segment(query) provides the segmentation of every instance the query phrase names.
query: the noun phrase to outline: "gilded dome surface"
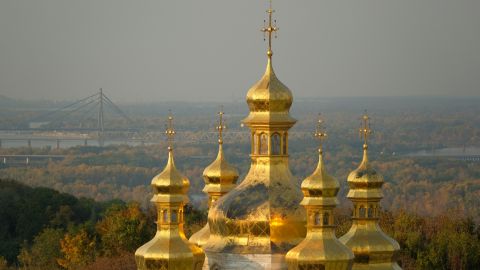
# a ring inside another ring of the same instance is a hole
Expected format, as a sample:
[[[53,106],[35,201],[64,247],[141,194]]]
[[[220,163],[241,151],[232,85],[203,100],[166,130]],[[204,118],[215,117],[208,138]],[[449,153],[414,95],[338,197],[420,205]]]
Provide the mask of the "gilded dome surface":
[[[293,101],[293,97],[291,92],[276,76],[270,61],[269,59],[265,73],[261,79],[247,92],[247,102],[251,112],[285,112],[289,110]]]
[[[209,214],[209,224],[211,231],[210,241],[205,245],[205,249],[210,251],[231,253],[258,253],[262,254],[285,253],[303,239],[306,233],[305,224],[305,211],[299,204],[302,198],[302,194],[299,185],[295,183],[292,176],[287,167],[283,163],[278,161],[270,162],[264,158],[254,162],[248,174],[241,184],[225,195],[215,204]]]
[[[338,180],[337,180],[326,172],[325,167],[323,161],[323,155],[319,155],[319,161],[317,167],[313,173],[309,177],[305,178],[301,185],[302,190],[304,194],[304,198],[302,204],[311,197],[320,197],[324,199],[329,198],[334,198],[335,202],[337,201],[336,196],[339,190],[340,186]]]
[[[154,193],[151,202],[155,204],[157,212],[157,230],[155,236],[148,242],[137,249],[135,253],[135,259],[138,270],[176,269],[181,270],[201,270],[205,260],[205,255],[202,249],[188,241],[185,236],[183,228],[184,220],[184,205],[188,200],[187,193],[189,186],[189,180],[178,171],[175,165],[173,155],[173,140],[175,133],[173,126],[173,116],[170,115],[166,133],[169,143],[167,164],[162,172],[153,178],[151,183]]]
[[[135,254],[135,258],[137,265],[137,269],[142,270],[167,269],[191,269],[200,270],[204,262],[205,256],[202,249],[188,242],[183,231],[183,206],[188,200],[186,195],[189,185],[189,180],[185,177],[176,169],[173,158],[173,152],[170,150],[167,164],[164,170],[152,179],[152,186],[154,190],[154,195],[151,201],[156,205],[158,214],[157,231],[154,238],[136,250]]]
[[[210,230],[210,237],[208,241],[203,247],[207,255],[210,269],[286,269],[285,254],[304,239],[306,234],[306,220],[305,209],[299,205],[303,197],[298,181],[291,174],[288,163],[288,131],[295,124],[296,120],[290,116],[289,111],[293,101],[292,93],[276,76],[272,66],[272,34],[278,30],[272,17],[274,11],[271,7],[267,10],[268,18],[268,24],[262,30],[268,38],[267,65],[264,75],[247,93],[246,100],[250,113],[242,122],[250,128],[251,144],[251,162],[250,169],[241,183],[213,204],[208,216],[208,222]]]
[[[210,231],[210,239],[204,246],[206,252],[237,254],[283,254],[302,241],[306,234],[306,225],[305,209],[299,205],[303,197],[299,183],[291,174],[288,164],[288,130],[292,127],[296,120],[290,116],[289,111],[293,98],[290,90],[277,79],[271,65],[271,55],[269,55],[266,71],[261,80],[254,85],[247,93],[247,101],[250,111],[249,115],[243,122],[250,128],[253,135],[252,144],[251,164],[250,169],[242,182],[228,193],[220,198],[212,207],[209,213],[208,220]],[[267,147],[258,147],[261,141]]]
[[[208,194],[209,209],[211,209],[212,204],[216,202],[220,197],[234,188],[239,175],[236,168],[228,163],[224,155],[223,148],[222,131],[224,127],[222,122],[219,127],[220,127],[219,149],[217,157],[209,166],[207,166],[203,173],[205,184],[203,191]],[[203,228],[192,235],[189,241],[201,247],[207,243],[210,237],[210,230],[208,222]],[[219,121],[223,121],[221,117]]]
[[[152,179],[151,184],[154,191],[154,198],[157,197],[159,199],[163,198],[169,200],[180,200],[184,202],[184,203],[188,202],[188,197],[184,196],[187,192],[189,188],[189,180],[176,168],[173,157],[173,152],[169,150],[169,154],[167,164],[163,171]]]
[[[261,79],[248,91],[246,99],[250,112],[249,116],[244,121],[247,125],[252,124],[256,124],[268,122],[272,124],[279,123],[290,124],[292,125],[297,121],[289,115],[289,110],[293,102],[293,97],[291,92],[288,87],[283,84],[276,76],[272,66],[271,59],[269,58],[265,72]]]
[[[383,176],[376,172],[376,171],[370,164],[368,160],[368,153],[365,145],[363,158],[361,163],[358,168],[352,171],[349,175],[347,179],[350,189],[347,196],[349,198],[353,197],[360,198],[376,198],[380,199],[383,197],[381,188],[384,183]]]
[[[289,270],[306,269],[345,270],[350,270],[352,266],[354,256],[351,250],[339,241],[335,234],[334,215],[333,211],[338,203],[337,196],[340,186],[338,181],[327,173],[323,159],[322,141],[326,136],[326,132],[320,130],[323,121],[319,119],[319,126],[314,136],[320,139],[320,144],[318,165],[312,174],[305,178],[301,185],[304,197],[301,203],[305,208],[307,213],[307,234],[305,239],[298,245],[289,251],[286,255],[286,260]]]
[[[210,165],[206,167],[203,173],[203,177],[205,181],[205,185],[204,192],[221,192],[225,193],[231,190],[234,186],[239,176],[238,170],[233,166],[228,163],[224,155],[223,149],[223,145],[220,143],[218,153],[216,158]]]

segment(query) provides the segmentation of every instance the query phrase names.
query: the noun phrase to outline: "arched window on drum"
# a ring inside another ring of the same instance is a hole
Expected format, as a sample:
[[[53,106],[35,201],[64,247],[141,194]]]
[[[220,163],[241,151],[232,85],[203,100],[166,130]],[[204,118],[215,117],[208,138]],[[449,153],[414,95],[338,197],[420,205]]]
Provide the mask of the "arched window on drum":
[[[327,212],[325,212],[323,216],[323,224],[324,226],[328,226],[329,224],[329,213]]]
[[[317,225],[321,225],[321,216],[319,212],[315,212],[314,217],[314,224]]]
[[[359,217],[361,218],[365,218],[366,216],[366,209],[362,204],[359,209]]]
[[[283,135],[283,145],[282,143],[283,153],[281,154],[286,155],[287,155],[287,142],[288,138],[287,140],[288,133],[285,132]]]
[[[264,133],[261,133],[260,135],[259,150],[259,154],[262,155],[267,155],[268,153],[268,135]]]
[[[372,218],[374,217],[373,214],[374,216],[373,212],[374,208],[373,210],[373,205],[371,205],[368,207],[367,214],[368,218]]]
[[[252,141],[253,139],[252,148],[252,153],[254,154],[258,154],[259,152],[259,135],[258,135],[254,133],[252,133]]]
[[[274,133],[271,137],[271,151],[272,155],[280,155],[281,153],[281,139],[280,134],[276,133]]]

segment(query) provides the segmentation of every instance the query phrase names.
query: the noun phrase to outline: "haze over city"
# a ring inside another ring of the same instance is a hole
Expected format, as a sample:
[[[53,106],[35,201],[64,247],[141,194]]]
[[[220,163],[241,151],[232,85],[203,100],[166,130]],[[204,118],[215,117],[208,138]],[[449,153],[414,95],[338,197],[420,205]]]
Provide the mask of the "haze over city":
[[[171,100],[198,101],[226,101],[243,99],[248,88],[258,79],[264,68],[266,44],[260,31],[265,15],[258,0],[240,1],[160,1],[94,0],[74,1],[52,0],[6,0],[0,2],[0,94],[18,99],[72,100],[84,97],[103,87],[112,99],[122,103],[138,103]],[[297,1],[273,0],[279,29],[278,38],[273,42],[274,65],[280,78],[292,91],[295,97],[353,96],[478,96],[480,87],[480,55],[477,50],[480,46],[480,2],[467,0],[343,1]]]

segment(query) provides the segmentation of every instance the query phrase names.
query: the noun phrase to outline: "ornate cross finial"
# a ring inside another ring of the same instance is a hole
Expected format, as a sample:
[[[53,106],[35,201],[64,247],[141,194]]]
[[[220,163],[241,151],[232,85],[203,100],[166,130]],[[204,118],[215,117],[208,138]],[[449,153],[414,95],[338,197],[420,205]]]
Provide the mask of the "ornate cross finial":
[[[320,114],[319,113],[316,130],[314,134],[315,138],[317,138],[319,141],[319,151],[321,155],[323,152],[323,141],[327,138],[327,134],[325,130],[323,125],[324,121]]]
[[[171,110],[169,110],[169,113],[167,126],[165,132],[167,139],[168,143],[168,147],[169,151],[172,151],[173,149],[173,143],[176,132],[173,125],[173,116]]]
[[[363,137],[364,141],[363,149],[364,147],[365,151],[368,147],[368,139],[369,137],[372,133],[372,131],[370,127],[370,118],[368,115],[366,109],[365,112],[363,116],[362,117],[362,125],[360,129],[359,130],[360,136]]]
[[[225,121],[224,123],[223,117],[224,113],[223,110],[223,106],[221,106],[221,108],[219,112],[218,113],[219,118],[218,122],[218,126],[217,124],[216,129],[218,132],[218,142],[219,144],[223,144],[223,132],[226,128]]]
[[[272,33],[274,33],[276,38],[276,33],[279,29],[276,25],[276,20],[274,20],[272,25],[272,15],[275,11],[272,8],[272,0],[270,0],[270,2],[269,9],[266,11],[268,15],[268,25],[264,26],[261,30],[266,35],[268,35],[268,48],[267,55],[270,59],[271,58],[273,54],[272,49]],[[266,23],[265,19],[264,21],[264,25]]]

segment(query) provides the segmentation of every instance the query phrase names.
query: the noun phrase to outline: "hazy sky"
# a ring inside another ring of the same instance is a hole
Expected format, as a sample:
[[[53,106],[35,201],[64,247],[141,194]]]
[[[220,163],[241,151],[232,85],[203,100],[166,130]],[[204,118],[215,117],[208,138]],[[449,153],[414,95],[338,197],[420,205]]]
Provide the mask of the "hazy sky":
[[[218,101],[244,98],[248,88],[260,78],[264,70],[266,45],[261,32],[267,1],[260,0],[0,0],[0,94],[16,98],[75,99],[92,94],[101,87],[115,101],[134,103],[165,100]],[[480,96],[480,0],[348,0],[310,1],[274,0],[275,16],[280,30],[274,44],[274,64],[277,75],[293,92],[295,97],[324,96],[358,96],[451,95]]]

